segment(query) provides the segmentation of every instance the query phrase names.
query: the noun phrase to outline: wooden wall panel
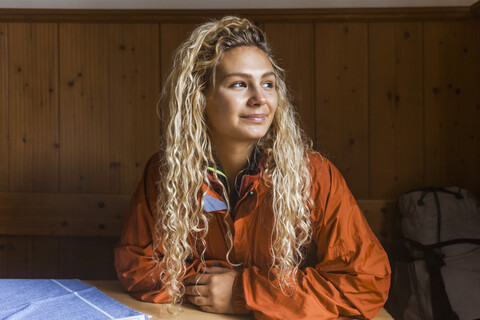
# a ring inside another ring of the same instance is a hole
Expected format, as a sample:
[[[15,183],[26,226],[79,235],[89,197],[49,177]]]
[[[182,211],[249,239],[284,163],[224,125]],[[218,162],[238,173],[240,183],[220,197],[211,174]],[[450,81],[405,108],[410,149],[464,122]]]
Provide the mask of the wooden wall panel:
[[[459,21],[457,22],[425,22],[424,32],[425,46],[424,58],[425,96],[425,172],[426,184],[433,185],[458,185],[471,190],[478,198],[480,194],[480,59],[480,21]]]
[[[104,279],[112,280],[117,279],[113,262],[113,249],[118,240],[116,237],[103,238],[85,237],[61,237],[59,240],[59,256],[62,257],[59,263],[58,273],[59,277],[68,278],[93,279],[97,280]]]
[[[474,18],[479,19],[480,17],[480,1],[478,0],[470,6],[470,10],[471,14]]]
[[[0,236],[0,278],[46,278],[59,277],[59,262],[62,256],[59,250],[59,245],[62,239],[55,237],[15,236]],[[95,247],[92,246],[92,256],[95,256]]]
[[[7,250],[7,236],[4,236],[0,235],[0,278],[4,277],[3,278],[8,276],[7,261],[8,261]]]
[[[315,132],[315,77],[314,73],[315,69],[315,28],[313,23],[264,23],[264,29],[272,48],[273,54],[280,66],[286,70],[287,86],[292,94],[292,101],[300,116],[302,127],[310,138],[314,141],[316,137]]]
[[[317,149],[325,153],[338,166],[380,238],[387,245],[396,239],[391,230],[393,203],[398,193],[422,183],[436,185],[458,184],[468,188],[480,197],[480,66],[480,21],[466,20],[430,19],[428,15],[410,19],[407,13],[400,19],[362,17],[349,19],[345,13],[331,21],[328,17],[314,18],[304,13],[296,17],[286,16],[289,24],[257,14],[254,18],[266,32],[278,57],[287,71],[287,78],[307,131],[316,142]],[[146,160],[157,149],[158,121],[154,113],[160,85],[170,70],[172,53],[201,19],[184,20],[178,15],[167,20],[134,21],[115,23],[111,21],[75,23],[64,17],[65,23],[0,23],[0,191],[67,192],[98,194],[102,193],[129,194],[137,183]],[[0,277],[71,277],[98,279],[114,279],[113,248],[117,240],[111,232],[101,237],[61,233],[61,236],[41,235],[0,235]]]
[[[11,23],[8,30],[9,100],[9,191],[58,191],[58,147],[58,61],[57,24],[43,23]]]
[[[108,52],[109,36],[107,30],[109,24],[60,24],[60,100],[61,111],[60,116],[61,123],[60,128],[61,145],[60,160],[60,187],[62,192],[87,192],[108,193],[110,189],[109,178],[109,141],[110,127],[109,96],[110,80],[108,66],[109,57]]]
[[[420,187],[424,185],[423,164],[423,80],[422,23],[392,23],[370,23],[369,28],[369,107],[370,149],[370,197],[378,199],[393,198],[411,189]]]
[[[169,74],[171,70],[173,60],[173,56],[174,52],[181,43],[185,40],[195,28],[197,24],[189,23],[162,23],[160,26],[160,50],[161,62],[160,69],[161,71],[160,76],[162,85]]]
[[[31,278],[59,278],[58,274],[60,262],[65,256],[60,252],[59,247],[61,242],[61,238],[49,237],[29,236],[24,238],[28,239],[28,246],[27,257],[28,261],[27,265],[28,275]],[[20,240],[22,237],[14,237],[14,239]],[[93,249],[91,253],[95,253]]]
[[[38,193],[24,193],[0,192],[0,235],[39,235],[109,237],[119,236],[124,218],[129,211],[130,195],[92,194]]]
[[[173,62],[173,56],[175,51],[178,47],[190,34],[195,28],[197,24],[189,23],[164,23],[160,25],[160,55],[161,59],[160,66],[160,76],[162,89],[169,74],[170,74]],[[159,116],[162,117],[166,115],[167,109],[166,101],[162,100],[159,106]]]
[[[367,54],[368,50],[367,23],[318,23],[316,27],[315,49],[316,61],[316,129],[318,149],[326,155],[341,171],[355,196],[363,199],[369,197],[368,108],[368,73]]]
[[[110,177],[110,192],[118,194],[132,194],[142,175],[146,162],[153,153],[158,152],[159,122],[156,110],[160,90],[159,77],[159,58],[158,24],[123,24],[113,24],[108,26],[107,35],[108,35],[107,48],[109,80],[108,91],[104,93],[108,96],[109,104],[110,138],[110,161],[109,165]]]
[[[23,278],[28,277],[29,271],[29,262],[30,252],[29,248],[31,243],[30,238],[32,237],[23,237],[9,236],[5,238],[5,250],[4,254],[5,260],[2,261],[3,268],[7,274],[0,275],[0,277],[17,278]]]
[[[9,168],[8,155],[8,137],[9,123],[8,110],[9,112],[8,103],[8,49],[7,45],[8,41],[8,23],[0,23],[0,191],[8,191],[8,172]]]
[[[94,192],[130,194],[134,191],[147,160],[158,148],[159,127],[155,109],[160,88],[158,76],[159,72],[158,25],[154,24],[125,25],[119,24],[61,24],[60,36],[62,45],[61,56],[61,104],[62,108],[61,127],[62,148],[61,155],[61,189],[65,192]]]
[[[92,279],[116,279],[113,263],[113,250],[118,238],[69,237],[37,236],[0,236],[0,278],[69,278]]]

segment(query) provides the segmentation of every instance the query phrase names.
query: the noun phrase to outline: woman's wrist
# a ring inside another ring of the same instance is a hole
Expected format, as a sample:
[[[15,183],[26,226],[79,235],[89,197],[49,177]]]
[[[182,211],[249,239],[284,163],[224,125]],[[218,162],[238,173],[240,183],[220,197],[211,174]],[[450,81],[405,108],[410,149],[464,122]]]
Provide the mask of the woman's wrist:
[[[251,312],[252,311],[247,308],[246,304],[243,283],[243,272],[242,270],[238,270],[233,284],[232,291],[232,301],[235,315],[236,314],[247,314]]]

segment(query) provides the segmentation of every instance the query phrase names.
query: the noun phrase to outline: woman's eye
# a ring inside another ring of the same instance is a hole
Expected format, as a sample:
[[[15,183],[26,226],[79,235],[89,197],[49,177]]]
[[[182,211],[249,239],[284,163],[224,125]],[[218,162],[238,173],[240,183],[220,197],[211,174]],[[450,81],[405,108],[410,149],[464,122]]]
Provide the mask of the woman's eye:
[[[274,83],[272,81],[268,81],[264,83],[263,82],[263,87],[266,88],[272,88],[274,87]]]
[[[234,88],[246,87],[246,84],[244,82],[238,81],[239,82],[235,82],[230,86]]]

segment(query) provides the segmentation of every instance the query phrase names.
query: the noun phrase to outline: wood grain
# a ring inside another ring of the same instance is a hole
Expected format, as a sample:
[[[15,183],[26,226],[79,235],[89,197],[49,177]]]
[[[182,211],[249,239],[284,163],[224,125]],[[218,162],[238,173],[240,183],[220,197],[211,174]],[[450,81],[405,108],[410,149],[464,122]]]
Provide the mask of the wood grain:
[[[115,272],[113,268],[113,249],[121,230],[124,217],[128,210],[129,197],[120,195],[17,193],[0,193],[0,277],[33,278],[62,278],[115,279]],[[385,248],[391,248],[397,236],[394,223],[396,218],[395,200],[375,199],[373,200],[359,200],[358,203],[371,227]]]
[[[113,253],[114,247],[118,241],[118,237],[104,237],[100,238],[94,237],[68,237],[59,237],[59,256],[63,258],[59,262],[58,272],[58,277],[67,278],[92,279],[117,279],[114,267],[114,262]]]
[[[8,191],[9,160],[8,143],[9,121],[8,87],[9,89],[8,74],[8,27],[7,23],[0,23],[0,191]],[[0,256],[1,258],[1,251]]]
[[[470,6],[470,10],[473,17],[477,19],[479,19],[480,17],[480,1],[476,1],[475,3]]]
[[[473,15],[469,6],[459,6],[457,7],[421,7],[399,8],[344,8],[322,9],[252,9],[182,10],[100,10],[92,9],[88,10],[76,9],[0,9],[0,18],[4,21],[57,22],[73,22],[94,23],[98,22],[119,23],[130,23],[134,22],[143,23],[165,22],[170,23],[197,23],[214,18],[232,14],[248,18],[252,20],[270,22],[308,22],[385,21],[442,20],[468,19]]]
[[[167,77],[171,72],[175,51],[179,46],[190,34],[195,28],[197,24],[187,23],[162,23],[160,26],[160,55],[161,59],[160,66],[160,77],[162,88],[164,87]],[[159,120],[163,121],[168,113],[166,101],[162,100],[160,103],[158,112],[161,119]]]
[[[8,43],[9,89],[9,191],[38,191],[49,192],[58,191],[59,140],[58,125],[58,47],[57,24],[10,23],[8,29],[9,39]]]
[[[29,278],[58,278],[59,266],[61,260],[66,258],[59,249],[62,241],[56,237],[29,236],[25,237],[18,237],[10,238],[20,242],[23,239],[27,240],[28,248],[26,253],[28,261],[27,266],[27,274]]]
[[[480,26],[480,21],[447,22],[425,22],[424,82],[425,108],[425,174],[426,184],[438,186],[457,185],[471,190],[478,199],[480,194],[480,89]]]
[[[127,294],[123,288],[119,281],[91,281],[89,280],[84,282],[90,285],[94,286],[108,296],[133,309],[146,314],[151,315],[151,320],[161,320],[173,318],[177,320],[189,320],[193,319],[198,320],[249,320],[253,319],[253,316],[243,315],[236,315],[216,314],[203,312],[193,305],[189,303],[182,304],[181,311],[176,316],[172,316],[168,311],[169,304],[156,304],[140,301]],[[394,320],[384,308],[382,308],[378,315],[371,319],[373,320]]]
[[[162,85],[164,84],[165,80],[171,71],[173,59],[174,52],[183,41],[187,39],[187,38],[197,25],[193,23],[161,23],[160,26],[160,48],[161,64],[160,68],[161,72],[160,77]]]
[[[71,278],[94,279],[116,279],[113,263],[113,249],[117,241],[116,237],[106,237],[100,238],[67,236],[63,237],[53,236],[0,236],[0,278]]]
[[[93,194],[38,193],[7,193],[0,193],[0,235],[54,235],[104,237],[119,236],[124,218],[128,211],[130,197],[123,195]]]
[[[9,271],[7,267],[8,256],[7,249],[7,242],[8,236],[6,236],[0,235],[0,278],[4,278],[9,276]]]
[[[286,73],[287,87],[292,94],[292,102],[300,116],[302,128],[313,141],[316,137],[315,130],[315,77],[314,73],[315,69],[315,29],[313,23],[265,23],[264,27],[268,40],[271,45],[274,56]]]
[[[159,32],[157,24],[110,24],[107,30],[107,47],[109,88],[104,94],[108,96],[109,118],[110,125],[109,144],[110,153],[109,158],[110,185],[109,192],[117,194],[132,194],[140,179],[147,161],[152,154],[158,152],[159,122],[156,112],[157,103],[160,90],[159,77]]]
[[[319,150],[332,160],[342,173],[355,196],[361,198],[368,198],[369,194],[368,98],[368,63],[367,23],[318,23],[316,27],[315,51],[316,57],[316,125],[317,143]]]
[[[29,271],[30,257],[31,237],[26,237],[26,238],[14,236],[14,237],[5,236],[6,241],[5,244],[6,245],[5,254],[6,260],[0,261],[0,265],[3,265],[3,269],[7,272],[3,277],[14,278],[21,278],[28,277]]]
[[[370,199],[366,200],[358,200],[357,202],[365,217],[370,227],[374,232],[385,249],[390,249],[399,239],[399,231],[396,226],[397,216],[396,200],[382,199]]]
[[[375,198],[396,197],[411,189],[424,186],[423,157],[423,81],[422,23],[394,23],[386,22],[384,23],[370,23],[369,28],[369,107],[370,151],[370,197]]]
[[[0,193],[0,235],[52,236],[77,236],[97,238],[102,237],[118,237],[121,231],[124,218],[128,212],[130,197],[125,195],[97,194],[71,194],[49,193]],[[394,200],[375,199],[357,200],[370,225],[382,242],[391,242],[395,239],[392,230],[396,212]]]
[[[60,48],[60,100],[61,110],[60,117],[61,127],[60,134],[61,138],[60,167],[60,191],[65,192],[85,192],[108,193],[110,189],[109,175],[110,159],[110,121],[109,100],[110,78],[109,74],[108,37],[108,24],[60,24],[59,38],[62,44]]]

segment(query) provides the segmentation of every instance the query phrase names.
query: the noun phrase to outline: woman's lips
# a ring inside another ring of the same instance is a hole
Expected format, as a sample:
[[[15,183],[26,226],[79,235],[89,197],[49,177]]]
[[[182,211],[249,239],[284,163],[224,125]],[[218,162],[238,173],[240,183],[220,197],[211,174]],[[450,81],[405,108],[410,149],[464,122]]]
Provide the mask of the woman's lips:
[[[251,114],[253,115],[249,115],[243,116],[241,117],[247,120],[257,122],[261,122],[265,120],[266,119],[266,115],[264,114]]]

